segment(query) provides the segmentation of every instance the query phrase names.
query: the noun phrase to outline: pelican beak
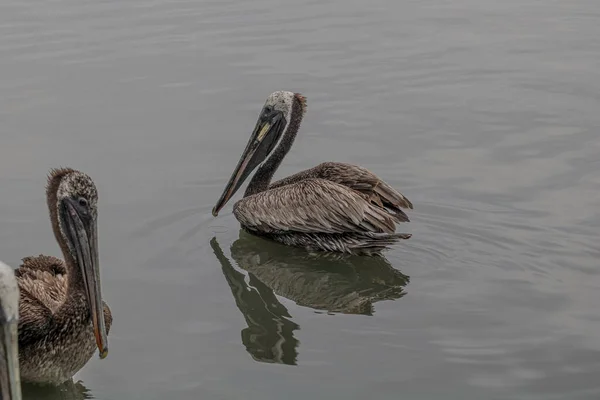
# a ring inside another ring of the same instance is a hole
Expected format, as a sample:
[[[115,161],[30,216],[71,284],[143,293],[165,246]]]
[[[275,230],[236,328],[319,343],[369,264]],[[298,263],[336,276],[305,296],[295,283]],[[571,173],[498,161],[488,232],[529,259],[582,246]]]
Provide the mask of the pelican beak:
[[[0,367],[0,382],[1,386],[0,390],[1,398],[11,400],[21,400],[21,389],[19,369],[18,348],[18,319],[13,319],[3,323],[0,332],[3,355]]]
[[[258,121],[245,149],[242,154],[235,169],[232,174],[229,181],[217,203],[212,211],[213,216],[217,216],[219,212],[223,207],[236,192],[249,175],[257,166],[263,162],[272,151],[279,139],[286,125],[286,120],[282,113],[277,110],[268,115],[261,114],[261,118]]]
[[[68,228],[68,235],[75,250],[78,263],[81,269],[81,273],[83,278],[89,308],[91,311],[91,316],[96,343],[99,351],[99,358],[104,359],[108,353],[108,343],[103,308],[103,303],[101,295],[101,287],[99,269],[99,262],[96,219],[80,209],[75,199],[65,199],[66,209],[66,220]]]

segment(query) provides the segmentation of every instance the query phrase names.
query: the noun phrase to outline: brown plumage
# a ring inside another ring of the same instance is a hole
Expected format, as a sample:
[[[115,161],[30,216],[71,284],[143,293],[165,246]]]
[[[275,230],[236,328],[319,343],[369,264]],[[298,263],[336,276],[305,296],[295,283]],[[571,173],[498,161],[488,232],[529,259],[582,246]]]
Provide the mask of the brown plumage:
[[[412,203],[404,196],[374,174],[362,167],[346,163],[327,162],[270,184],[272,177],[292,145],[306,109],[305,97],[289,92],[275,92],[269,96],[248,144],[226,188],[212,212],[215,216],[237,190],[253,169],[267,159],[258,169],[247,188],[244,197],[233,205],[233,211],[243,228],[250,232],[285,244],[309,249],[341,252],[364,255],[376,255],[398,240],[411,238],[411,234],[395,233],[397,223],[410,221],[403,209],[413,209]]]
[[[322,179],[327,181],[336,183],[357,192],[366,200],[381,208],[387,209],[388,213],[395,216],[399,222],[409,222],[409,218],[401,208],[412,209],[413,205],[408,199],[374,174],[365,168],[355,165],[337,162],[323,162],[315,167],[302,171],[277,181],[269,185],[269,189],[272,189],[296,183],[308,179]]]
[[[98,345],[102,356],[106,355],[106,336],[113,322],[110,309],[101,299],[97,260],[96,216],[97,192],[92,180],[86,174],[70,169],[51,170],[47,187],[47,199],[52,226],[65,260],[43,255],[24,258],[21,266],[15,271],[20,291],[19,314],[19,353],[22,381],[59,384],[68,380],[88,362]],[[96,320],[94,310],[101,305],[103,310]]]

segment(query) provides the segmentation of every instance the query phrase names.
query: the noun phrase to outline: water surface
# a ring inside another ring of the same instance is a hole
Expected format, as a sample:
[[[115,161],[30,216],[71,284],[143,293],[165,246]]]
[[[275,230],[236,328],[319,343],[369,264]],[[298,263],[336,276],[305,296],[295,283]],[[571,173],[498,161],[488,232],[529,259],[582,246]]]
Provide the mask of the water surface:
[[[75,378],[82,383],[59,392],[27,392],[27,398],[167,399],[433,399],[597,399],[600,395],[600,276],[598,272],[600,211],[600,4],[596,1],[387,0],[257,1],[74,0],[42,1],[0,0],[0,248],[2,260],[17,266],[21,257],[42,253],[60,255],[49,225],[44,198],[45,173],[53,166],[72,166],[92,175],[100,191],[99,227],[103,290],[114,316],[108,359],[93,359]],[[403,229],[415,235],[378,260],[336,259],[303,254],[241,234],[229,204],[216,220],[210,213],[250,133],[267,94],[280,89],[299,91],[308,97],[308,112],[297,141],[277,174],[279,178],[329,159],[364,165],[401,191],[416,205]]]

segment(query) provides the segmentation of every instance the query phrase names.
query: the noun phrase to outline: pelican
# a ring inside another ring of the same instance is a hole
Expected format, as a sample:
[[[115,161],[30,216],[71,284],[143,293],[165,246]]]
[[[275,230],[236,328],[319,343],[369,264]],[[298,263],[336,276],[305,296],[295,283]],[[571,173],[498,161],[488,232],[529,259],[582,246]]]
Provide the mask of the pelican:
[[[333,162],[326,162],[271,184],[271,179],[293,143],[306,110],[306,98],[300,94],[287,91],[276,91],[268,97],[252,134],[230,179],[212,212],[215,217],[257,166],[262,163],[248,185],[243,198],[234,204],[233,213],[244,229],[249,232],[290,246],[303,247],[309,250],[347,253],[359,255],[377,255],[401,239],[409,239],[411,234],[395,233],[396,223],[410,221],[401,208],[413,209],[412,202],[367,169],[355,165]]]
[[[17,333],[19,316],[19,290],[13,269],[0,261],[0,323],[1,327],[0,332],[0,355],[0,399],[11,400],[21,400],[21,389],[19,372],[18,345]]]
[[[101,358],[105,358],[108,351],[107,337],[112,321],[110,309],[102,300],[99,267],[97,232],[97,190],[91,178],[83,173],[69,168],[51,169],[48,179],[46,194],[52,228],[56,239],[63,253],[64,261],[54,257],[42,255],[24,258],[21,266],[15,271],[21,295],[19,306],[19,340],[21,376],[23,381],[42,383],[59,384],[67,381],[87,363],[97,347]]]

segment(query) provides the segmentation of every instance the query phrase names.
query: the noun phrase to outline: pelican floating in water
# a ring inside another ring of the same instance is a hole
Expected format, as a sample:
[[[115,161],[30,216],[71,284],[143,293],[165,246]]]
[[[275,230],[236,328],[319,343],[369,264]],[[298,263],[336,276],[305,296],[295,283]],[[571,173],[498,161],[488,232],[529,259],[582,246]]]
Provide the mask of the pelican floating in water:
[[[243,198],[234,204],[233,212],[243,228],[249,232],[288,245],[314,250],[332,251],[363,255],[376,255],[399,240],[411,238],[411,234],[395,233],[396,223],[410,221],[401,208],[413,208],[409,200],[371,172],[361,167],[345,163],[327,162],[270,184],[272,177],[292,145],[306,110],[306,98],[299,94],[286,91],[276,91],[269,96],[260,114],[258,121],[246,147],[223,193],[212,211],[215,217],[257,166],[262,163],[248,185]]]
[[[99,268],[97,233],[97,190],[91,178],[84,173],[71,169],[53,169],[49,174],[46,192],[51,222],[55,237],[62,251],[65,261],[49,256],[28,257],[23,259],[23,264],[15,271],[21,295],[19,306],[19,341],[21,376],[24,381],[57,384],[67,381],[87,363],[97,347],[101,358],[106,357],[108,350],[107,336],[112,322],[111,309],[102,301]]]
[[[18,341],[17,334],[19,315],[18,311],[19,303],[19,290],[13,269],[0,261],[0,338],[1,336],[0,345],[0,399],[11,400],[21,400],[21,389],[19,371],[18,348]]]

